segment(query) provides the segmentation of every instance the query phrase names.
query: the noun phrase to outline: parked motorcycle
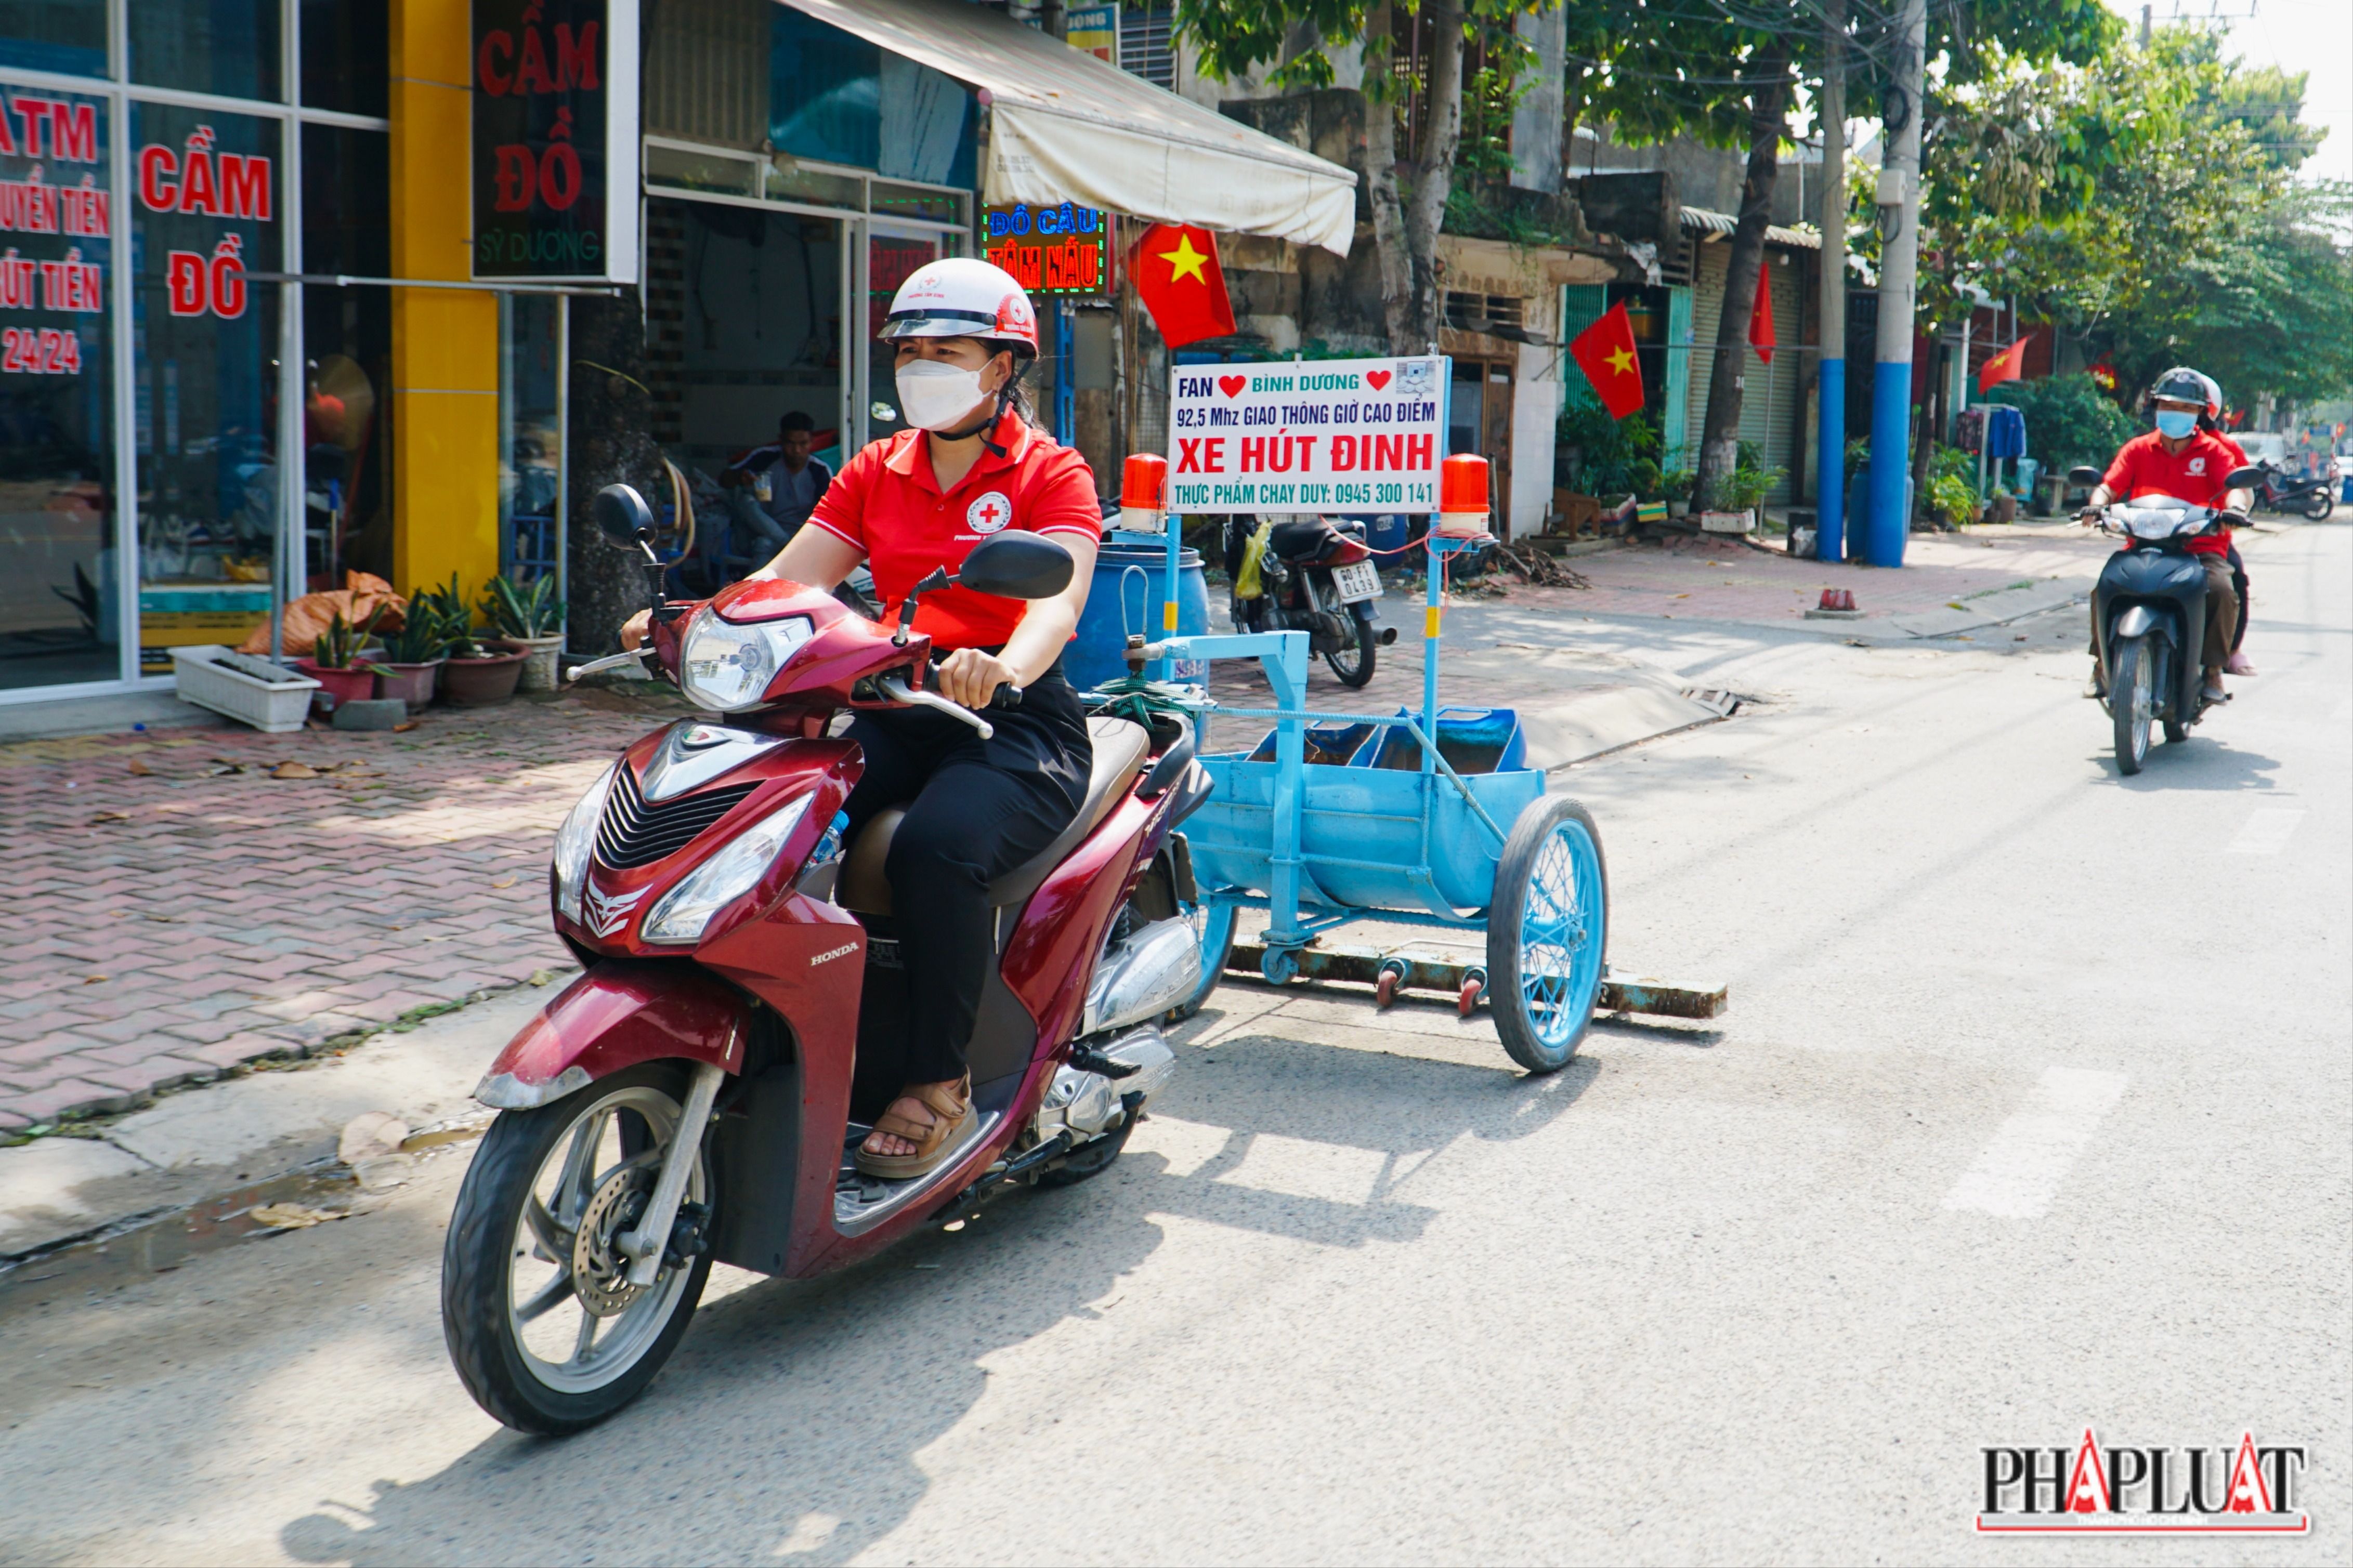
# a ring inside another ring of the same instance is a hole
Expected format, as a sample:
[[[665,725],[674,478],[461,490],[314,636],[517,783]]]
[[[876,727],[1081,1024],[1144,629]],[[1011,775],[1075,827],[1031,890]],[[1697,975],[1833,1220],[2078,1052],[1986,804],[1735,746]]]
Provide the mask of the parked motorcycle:
[[[1238,589],[1231,602],[1232,625],[1240,633],[1303,629],[1310,634],[1311,652],[1323,657],[1341,683],[1352,689],[1366,686],[1375,672],[1377,648],[1395,643],[1397,632],[1377,621],[1381,584],[1360,523],[1350,520],[1300,517],[1273,521],[1262,545],[1245,521],[1236,521],[1242,536],[1229,550],[1229,574]],[[1246,598],[1240,591],[1250,576],[1248,552],[1256,550],[1255,575],[1261,592]]]
[[[2100,530],[2131,541],[2105,562],[2094,593],[2094,620],[2119,769],[2126,776],[2139,773],[2149,751],[2152,722],[2161,723],[2168,743],[2181,743],[2211,704],[2203,699],[2200,656],[2206,623],[2207,570],[2188,542],[2221,529],[2221,511],[2167,497],[2154,496],[2114,502],[2102,510]],[[2262,472],[2251,466],[2235,470],[2224,480],[2226,489],[2253,488]],[[2101,470],[2081,466],[2070,471],[2069,482],[2089,488],[2101,482]]]
[[[2268,460],[2257,467],[2258,479],[2252,485],[2253,506],[2276,512],[2299,514],[2314,521],[2325,521],[2334,512],[2337,485],[2332,476],[2303,478],[2293,475]]]
[[[608,1416],[645,1389],[685,1332],[713,1261],[801,1279],[844,1268],[1013,1184],[1065,1186],[1105,1170],[1176,1064],[1157,1024],[1198,987],[1200,949],[1184,913],[1195,898],[1180,823],[1208,794],[1188,725],[1092,719],[1092,773],[1079,816],[1050,847],[992,886],[998,945],[968,1051],[978,1125],[932,1173],[906,1181],[877,1180],[857,1172],[851,1155],[899,1088],[907,994],[882,865],[902,812],[884,811],[845,846],[837,815],[863,770],[860,747],[829,732],[844,710],[923,707],[990,732],[988,719],[927,689],[929,639],[912,634],[913,594],[892,626],[862,620],[822,590],[775,580],[740,582],[703,602],[668,602],[643,500],[617,485],[594,503],[606,535],[647,555],[656,609],[649,648],[582,666],[582,673],[647,657],[711,718],[676,721],[633,742],[572,809],[554,844],[550,892],[555,928],[585,969],[492,1062],[475,1096],[499,1110],[467,1173],[446,1237],[442,1295],[445,1337],[459,1374],[478,1403],[507,1426],[543,1436],[573,1433]],[[959,583],[987,594],[1036,600],[1067,585],[1073,561],[1050,539],[1006,531],[976,546],[955,576],[935,571],[916,594]],[[1008,686],[990,706],[1018,705]]]

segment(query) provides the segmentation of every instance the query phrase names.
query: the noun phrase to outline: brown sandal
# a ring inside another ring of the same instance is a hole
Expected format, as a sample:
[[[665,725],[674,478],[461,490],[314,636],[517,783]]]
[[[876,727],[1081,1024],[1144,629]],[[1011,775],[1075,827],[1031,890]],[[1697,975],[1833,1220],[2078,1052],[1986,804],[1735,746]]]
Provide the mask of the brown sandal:
[[[977,1121],[970,1102],[969,1077],[956,1081],[909,1087],[874,1125],[873,1132],[903,1139],[918,1145],[913,1153],[887,1154],[871,1152],[862,1142],[855,1156],[856,1168],[869,1175],[888,1180],[905,1180],[927,1174],[942,1163]],[[929,1113],[928,1121],[919,1122],[897,1111],[897,1104],[913,1099]]]

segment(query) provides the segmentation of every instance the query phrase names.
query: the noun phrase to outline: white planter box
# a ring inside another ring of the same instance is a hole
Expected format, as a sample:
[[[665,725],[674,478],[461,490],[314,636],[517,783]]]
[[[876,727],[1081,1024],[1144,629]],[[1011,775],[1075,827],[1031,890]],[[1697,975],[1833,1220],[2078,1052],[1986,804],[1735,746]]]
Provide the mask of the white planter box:
[[[316,680],[218,644],[173,647],[176,695],[183,700],[201,706],[272,734],[302,730]]]
[[[1698,514],[1701,530],[1714,533],[1746,534],[1754,531],[1757,526],[1755,513],[1751,511],[1704,511]]]

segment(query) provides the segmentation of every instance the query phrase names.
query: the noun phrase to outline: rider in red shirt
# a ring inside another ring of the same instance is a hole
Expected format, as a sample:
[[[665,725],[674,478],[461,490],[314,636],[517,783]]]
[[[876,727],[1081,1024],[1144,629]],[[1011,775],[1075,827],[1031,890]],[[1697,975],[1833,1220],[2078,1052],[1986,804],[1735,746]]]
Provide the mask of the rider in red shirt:
[[[1026,421],[1018,380],[1039,349],[1035,313],[1022,287],[1000,268],[969,258],[937,260],[914,271],[897,292],[880,336],[895,346],[897,399],[908,428],[867,446],[842,468],[797,534],[754,574],[830,589],[867,561],[890,621],[914,583],[938,566],[954,572],[980,541],[1009,528],[1050,535],[1073,555],[1072,584],[1056,597],[1023,603],[955,586],[920,598],[914,626],[944,658],[929,686],[951,700],[977,709],[1007,683],[1023,691],[1019,707],[990,712],[991,739],[949,715],[924,709],[859,711],[844,733],[862,748],[863,770],[845,806],[847,846],[884,809],[904,807],[883,863],[908,997],[902,1089],[856,1154],[861,1171],[893,1181],[923,1175],[949,1157],[976,1123],[965,1058],[996,940],[987,885],[1040,852],[1077,817],[1093,766],[1085,713],[1060,665],[1086,600],[1103,524],[1096,488],[1085,460]],[[623,633],[633,647],[643,616]]]
[[[2081,520],[2090,522],[2113,500],[2159,495],[2222,511],[2224,526],[2216,532],[2188,540],[2187,549],[2203,559],[2208,577],[2207,620],[2202,654],[2205,697],[2211,701],[2224,700],[2223,676],[2239,621],[2240,603],[2231,567],[2231,524],[2243,524],[2253,498],[2249,490],[2227,489],[2224,481],[2232,471],[2247,465],[2245,454],[2215,425],[2222,408],[2218,384],[2189,367],[2178,367],[2160,375],[2148,394],[2156,428],[2126,443],[2087,500]],[[2095,627],[2092,695],[2098,695],[2105,676],[2098,657]]]

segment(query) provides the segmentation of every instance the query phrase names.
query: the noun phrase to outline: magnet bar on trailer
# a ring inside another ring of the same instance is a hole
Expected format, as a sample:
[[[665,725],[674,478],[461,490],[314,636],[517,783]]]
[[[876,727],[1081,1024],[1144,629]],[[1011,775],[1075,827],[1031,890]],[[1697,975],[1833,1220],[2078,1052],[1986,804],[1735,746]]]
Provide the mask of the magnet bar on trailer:
[[[1384,966],[1401,973],[1400,986],[1457,997],[1472,971],[1484,972],[1484,963],[1451,960],[1429,953],[1364,947],[1328,947],[1317,943],[1293,950],[1299,979],[1377,984]],[[1728,985],[1683,985],[1612,970],[1606,972],[1597,1010],[1702,1020],[1721,1016],[1728,1009]],[[1264,947],[1237,941],[1225,964],[1229,973],[1260,975]]]

